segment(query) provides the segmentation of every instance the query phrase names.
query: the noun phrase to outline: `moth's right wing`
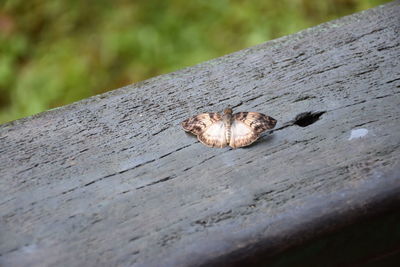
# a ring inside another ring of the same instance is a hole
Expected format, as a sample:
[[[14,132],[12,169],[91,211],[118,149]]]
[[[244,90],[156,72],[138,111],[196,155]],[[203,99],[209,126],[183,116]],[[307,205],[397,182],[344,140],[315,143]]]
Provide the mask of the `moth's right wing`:
[[[247,146],[251,144],[257,140],[262,132],[266,130],[272,129],[276,124],[276,120],[271,117],[265,115],[261,113],[253,112],[240,112],[233,115],[233,120],[231,128],[231,135],[230,146],[234,148],[242,147]]]

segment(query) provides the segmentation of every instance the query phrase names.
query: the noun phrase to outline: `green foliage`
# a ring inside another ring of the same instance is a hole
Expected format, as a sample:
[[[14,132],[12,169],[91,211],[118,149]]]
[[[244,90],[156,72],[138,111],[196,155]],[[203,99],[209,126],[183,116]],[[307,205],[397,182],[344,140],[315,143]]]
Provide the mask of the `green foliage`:
[[[0,10],[0,123],[23,117],[129,84],[191,65],[304,29],[322,22],[388,2],[387,0],[331,0],[327,1],[309,0],[234,0],[223,0],[207,1],[203,0],[137,1],[120,0],[116,1],[100,0],[54,0],[50,1],[36,0],[27,1],[17,0],[5,0]]]

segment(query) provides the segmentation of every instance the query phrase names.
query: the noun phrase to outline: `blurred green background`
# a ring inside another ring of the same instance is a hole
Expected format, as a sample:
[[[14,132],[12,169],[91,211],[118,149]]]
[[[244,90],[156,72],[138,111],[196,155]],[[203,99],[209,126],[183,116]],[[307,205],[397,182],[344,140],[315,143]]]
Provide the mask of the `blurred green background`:
[[[168,1],[154,0],[133,1],[123,0],[4,0],[0,4],[0,124],[33,114],[158,75],[172,71],[220,56],[316,25],[323,22],[382,4],[391,1],[383,0],[209,0],[172,0]]]

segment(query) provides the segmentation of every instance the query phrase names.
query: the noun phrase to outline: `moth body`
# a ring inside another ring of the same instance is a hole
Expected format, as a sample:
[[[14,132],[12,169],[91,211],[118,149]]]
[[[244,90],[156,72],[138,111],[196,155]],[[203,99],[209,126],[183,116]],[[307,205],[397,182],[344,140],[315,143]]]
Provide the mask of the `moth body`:
[[[224,110],[223,121],[223,123],[225,127],[225,141],[226,145],[230,145],[229,144],[231,140],[231,134],[232,116],[232,109],[230,108],[228,108]]]
[[[181,123],[183,129],[196,135],[199,141],[208,146],[221,148],[228,145],[234,148],[243,147],[249,145],[258,139],[262,132],[274,128],[277,121],[273,118],[257,112],[241,112],[233,114],[232,109],[230,108],[225,109],[223,114],[215,113],[203,113],[187,119]]]

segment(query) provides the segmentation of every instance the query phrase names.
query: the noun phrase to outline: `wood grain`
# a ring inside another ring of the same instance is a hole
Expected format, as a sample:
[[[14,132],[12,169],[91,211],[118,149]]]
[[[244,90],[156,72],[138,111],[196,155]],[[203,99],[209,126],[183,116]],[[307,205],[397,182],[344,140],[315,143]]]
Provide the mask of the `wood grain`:
[[[337,20],[188,68],[80,101],[73,104],[0,126],[0,265],[11,266],[195,266],[211,264],[228,265],[253,256],[262,249],[268,255],[273,255],[325,233],[343,227],[400,201],[400,4],[396,2]],[[278,120],[277,128],[246,149],[209,149],[181,130],[179,123],[184,119],[202,112],[220,112],[229,105],[240,111],[253,111],[267,114]],[[319,119],[302,128],[296,124],[296,116],[305,112],[319,112]]]

